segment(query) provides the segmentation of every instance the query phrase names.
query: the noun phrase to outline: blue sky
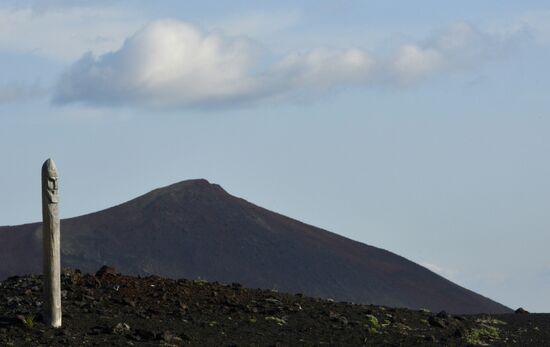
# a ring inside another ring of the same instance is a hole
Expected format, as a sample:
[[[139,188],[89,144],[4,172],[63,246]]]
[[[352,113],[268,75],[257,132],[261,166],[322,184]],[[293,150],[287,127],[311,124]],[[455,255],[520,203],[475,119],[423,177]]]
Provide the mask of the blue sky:
[[[0,5],[0,157],[4,199],[0,200],[0,225],[40,221],[39,170],[44,159],[54,157],[61,174],[62,217],[70,217],[109,207],[161,186],[186,179],[202,177],[219,184],[233,194],[270,209],[409,258],[458,283],[512,307],[550,312],[550,257],[546,246],[550,243],[550,165],[547,158],[550,148],[550,68],[550,6],[544,1],[464,1],[454,4],[437,1],[301,1],[252,2],[248,1],[184,3],[180,1],[3,1]]]

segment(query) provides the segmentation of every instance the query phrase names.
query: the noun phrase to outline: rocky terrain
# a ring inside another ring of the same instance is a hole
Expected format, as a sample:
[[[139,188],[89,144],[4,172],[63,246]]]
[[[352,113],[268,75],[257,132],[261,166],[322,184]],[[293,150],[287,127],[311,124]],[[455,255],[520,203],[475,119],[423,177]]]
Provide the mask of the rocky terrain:
[[[494,345],[539,346],[550,345],[550,315],[524,313],[488,315],[453,315],[442,312],[434,313],[427,310],[414,310],[357,304],[307,297],[301,294],[284,294],[273,290],[247,289],[236,283],[230,284],[210,283],[204,280],[166,279],[154,276],[140,278],[116,274],[113,268],[105,267],[94,275],[66,269],[62,276],[63,327],[59,329],[48,328],[42,323],[41,280],[39,276],[12,277],[0,283],[0,346],[250,346],[475,346]]]
[[[202,278],[211,281],[238,282],[248,287],[270,289],[288,292],[301,292],[307,295],[363,303],[461,313],[505,313],[512,312],[509,308],[449,281],[419,265],[391,252],[361,243],[278,214],[231,195],[218,185],[202,180],[189,180],[155,190],[123,204],[98,212],[61,221],[61,247],[63,267],[79,268],[87,272],[94,272],[105,263],[114,266],[123,273],[142,276],[155,275],[172,278]],[[18,226],[0,227],[0,280],[9,276],[28,273],[41,273],[42,253],[40,222]]]

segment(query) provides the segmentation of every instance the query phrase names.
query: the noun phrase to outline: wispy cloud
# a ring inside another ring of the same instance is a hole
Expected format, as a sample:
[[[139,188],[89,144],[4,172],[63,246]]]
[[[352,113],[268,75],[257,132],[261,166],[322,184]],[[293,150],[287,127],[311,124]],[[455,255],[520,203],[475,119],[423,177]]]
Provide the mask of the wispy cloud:
[[[89,2],[50,1],[38,2],[17,6],[0,6],[0,50],[16,52],[29,53],[56,61],[63,62],[73,62],[85,52],[91,50],[99,54],[105,53],[120,47],[125,38],[144,25],[145,21],[130,10],[123,11],[114,7],[93,6],[90,1],[90,6],[83,6]]]
[[[46,89],[38,85],[30,85],[18,83],[12,83],[8,84],[0,85],[0,104],[4,104],[20,102],[47,96],[48,91]]]
[[[102,55],[86,54],[64,73],[57,86],[54,101],[59,104],[81,102],[97,105],[116,105],[159,108],[204,107],[232,104],[253,103],[264,99],[284,97],[298,93],[303,94],[324,92],[337,87],[381,85],[386,86],[406,86],[440,75],[474,68],[492,59],[501,58],[514,45],[519,33],[496,34],[483,32],[466,23],[455,24],[444,31],[422,42],[403,45],[388,57],[381,57],[364,49],[354,48],[336,50],[323,48],[290,53],[285,56],[265,59],[254,43],[244,38],[231,37],[218,32],[208,32],[188,23],[174,20],[160,20],[151,23],[127,39],[121,49]]]
[[[213,22],[208,26],[214,29],[221,28],[225,34],[234,36],[245,35],[255,38],[277,33],[287,30],[297,25],[300,21],[301,16],[299,12],[294,11],[288,12],[254,12],[227,17]]]
[[[390,69],[393,73],[395,82],[406,84],[424,79],[438,74],[461,70],[473,69],[489,61],[506,57],[525,39],[529,37],[527,32],[522,28],[504,32],[483,32],[470,24],[462,22],[453,24],[446,29],[417,44],[408,44],[402,46],[392,60]]]
[[[448,279],[455,282],[458,280],[457,276],[458,272],[456,270],[452,269],[444,268],[440,266],[430,262],[421,262],[418,264],[439,275]]]
[[[550,44],[550,11],[537,11],[535,12],[528,12],[520,16],[516,24],[516,27],[521,28],[529,32],[533,37],[536,42],[542,45],[546,45]]]
[[[4,0],[5,5],[14,8],[30,8],[35,14],[41,14],[52,11],[63,11],[78,8],[90,8],[108,5],[112,5],[120,1],[117,0]]]

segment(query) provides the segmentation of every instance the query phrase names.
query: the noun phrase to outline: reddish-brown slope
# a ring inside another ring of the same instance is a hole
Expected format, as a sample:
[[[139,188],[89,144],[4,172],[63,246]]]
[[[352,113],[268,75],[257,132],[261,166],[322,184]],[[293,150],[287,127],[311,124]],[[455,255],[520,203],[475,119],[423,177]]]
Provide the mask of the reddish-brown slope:
[[[93,271],[103,264],[111,264],[125,274],[155,274],[171,277],[201,278],[226,282],[240,282],[249,287],[274,288],[281,291],[296,292],[348,301],[439,310],[461,313],[492,312],[509,312],[508,308],[454,284],[422,267],[390,252],[357,242],[269,211],[230,195],[219,186],[211,184],[204,180],[192,180],[159,189],[121,205],[95,213],[62,221],[62,249],[64,265]],[[0,228],[0,278],[11,275],[40,271],[37,224],[14,227]]]

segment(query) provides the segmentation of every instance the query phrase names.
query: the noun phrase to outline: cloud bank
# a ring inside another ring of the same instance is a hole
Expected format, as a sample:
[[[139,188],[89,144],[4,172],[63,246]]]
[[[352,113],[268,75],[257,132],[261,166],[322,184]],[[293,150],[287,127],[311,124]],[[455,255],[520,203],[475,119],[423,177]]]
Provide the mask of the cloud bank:
[[[60,104],[79,102],[95,105],[114,105],[153,108],[213,107],[220,105],[233,105],[250,103],[297,94],[322,93],[337,88],[353,86],[405,86],[454,71],[474,68],[487,61],[501,56],[516,43],[518,33],[501,34],[483,33],[467,23],[459,23],[420,43],[401,45],[391,56],[381,57],[363,49],[355,48],[337,50],[322,48],[293,52],[281,57],[270,57],[251,41],[244,38],[229,37],[220,32],[206,32],[191,24],[174,20],[159,20],[149,24],[127,39],[120,49],[98,56],[88,52],[64,72],[55,89],[54,102]]]

